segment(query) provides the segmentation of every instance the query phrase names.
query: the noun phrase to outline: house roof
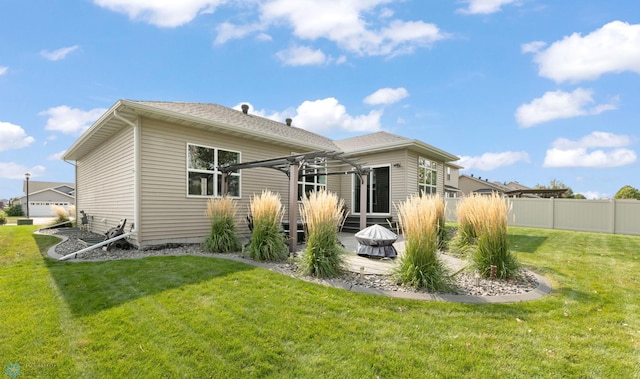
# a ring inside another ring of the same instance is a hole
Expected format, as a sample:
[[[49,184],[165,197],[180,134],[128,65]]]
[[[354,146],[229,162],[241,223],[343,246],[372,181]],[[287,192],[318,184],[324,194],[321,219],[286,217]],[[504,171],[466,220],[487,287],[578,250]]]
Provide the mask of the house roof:
[[[273,143],[300,149],[336,151],[338,147],[330,139],[297,127],[291,126],[255,115],[214,104],[206,103],[166,102],[119,100],[76,141],[64,154],[63,159],[76,160],[101,144],[120,130],[128,125],[135,124],[139,116],[151,118],[242,137],[260,140],[267,140]]]
[[[74,199],[74,196],[69,193],[66,193],[53,188],[47,188],[41,189],[37,191],[31,191],[31,187],[30,190],[30,194],[28,195],[32,196],[43,193],[50,192],[65,196],[69,198],[70,199]],[[27,197],[26,194],[16,198],[17,199],[24,199]]]
[[[312,132],[262,117],[211,103],[170,102],[119,100],[96,121],[64,154],[63,160],[77,160],[100,145],[123,128],[136,124],[140,116],[251,139],[271,142],[278,145],[290,147],[294,151],[298,150],[342,152],[349,154],[376,152],[401,148],[406,148],[447,162],[456,161],[458,157],[420,141],[403,137],[385,132],[381,132],[335,141]]]
[[[458,157],[421,141],[400,136],[383,131],[375,133],[334,141],[334,142],[343,152],[351,154],[359,153],[376,152],[401,148],[407,148],[422,153],[426,153],[430,156],[436,157],[446,162],[455,161],[460,160]]]
[[[37,181],[29,180],[29,192],[32,193],[41,191],[47,189],[55,189],[59,192],[68,193],[66,194],[73,192],[75,188],[75,183],[55,182]],[[26,179],[23,183],[23,191],[26,195]]]

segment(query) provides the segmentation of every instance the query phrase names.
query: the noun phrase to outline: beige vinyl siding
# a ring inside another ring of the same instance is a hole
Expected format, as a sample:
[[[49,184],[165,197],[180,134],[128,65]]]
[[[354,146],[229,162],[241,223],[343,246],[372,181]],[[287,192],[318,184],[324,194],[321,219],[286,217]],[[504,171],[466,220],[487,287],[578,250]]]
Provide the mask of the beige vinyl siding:
[[[77,196],[77,212],[83,209],[89,217],[91,230],[97,233],[105,233],[108,229],[117,225],[121,218],[127,218],[127,232],[134,221],[134,179],[133,128],[124,128],[110,139],[80,159],[76,162],[77,176],[76,192]]]
[[[194,144],[240,152],[241,162],[248,162],[285,156],[291,154],[291,149],[248,139],[208,132],[204,130],[179,126],[155,120],[145,118],[142,123],[141,170],[140,182],[141,198],[141,226],[144,231],[143,245],[176,242],[202,242],[211,230],[209,220],[205,215],[208,198],[187,196],[187,144]],[[288,203],[289,183],[288,176],[274,169],[266,168],[255,168],[241,170],[241,196],[237,200],[239,209],[237,223],[241,234],[248,234],[245,219],[250,201],[254,194],[259,194],[265,189],[280,193],[282,203],[286,207]],[[331,182],[335,179],[330,177],[327,181]]]

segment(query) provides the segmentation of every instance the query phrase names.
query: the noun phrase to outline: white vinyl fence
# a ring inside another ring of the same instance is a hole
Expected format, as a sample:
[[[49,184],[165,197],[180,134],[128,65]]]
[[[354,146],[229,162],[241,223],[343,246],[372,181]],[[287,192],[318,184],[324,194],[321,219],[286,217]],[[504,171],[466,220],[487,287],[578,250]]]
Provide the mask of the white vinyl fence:
[[[591,200],[569,199],[554,199],[510,198],[505,200],[512,202],[512,209],[509,215],[508,225],[518,226],[609,233],[633,235],[640,235],[640,200]],[[455,210],[457,205],[461,198],[446,198],[447,221],[453,222],[457,221]]]

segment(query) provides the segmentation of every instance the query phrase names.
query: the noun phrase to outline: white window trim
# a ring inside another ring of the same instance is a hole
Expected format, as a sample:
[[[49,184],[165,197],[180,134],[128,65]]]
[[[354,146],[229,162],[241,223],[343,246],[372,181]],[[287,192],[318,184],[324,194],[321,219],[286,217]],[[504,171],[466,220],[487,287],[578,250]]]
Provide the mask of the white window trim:
[[[430,194],[438,193],[438,181],[437,183],[438,175],[438,162],[428,158],[419,155],[418,160],[418,175],[417,180],[418,188],[418,193],[421,194],[422,192]],[[424,168],[431,171],[431,172],[436,174],[436,180],[435,184],[422,184],[420,181],[420,168]],[[431,163],[435,163],[435,168],[425,166],[421,165],[421,160],[427,161]],[[433,188],[436,192],[426,192],[426,188]]]
[[[238,163],[242,162],[242,152],[225,148],[209,146],[196,143],[187,143],[186,146],[185,164],[186,172],[185,178],[186,182],[186,198],[220,198],[222,195],[217,193],[219,177],[221,173],[218,169],[218,152],[221,150],[238,154]],[[214,170],[189,169],[189,148],[190,146],[203,147],[203,148],[212,149],[215,151],[214,158]],[[213,188],[214,192],[213,195],[197,195],[189,194],[189,172],[208,173],[213,174]],[[238,196],[230,196],[228,197],[238,199],[242,198],[242,181],[241,170],[237,173],[230,173],[229,176],[235,176],[239,178],[239,185]]]

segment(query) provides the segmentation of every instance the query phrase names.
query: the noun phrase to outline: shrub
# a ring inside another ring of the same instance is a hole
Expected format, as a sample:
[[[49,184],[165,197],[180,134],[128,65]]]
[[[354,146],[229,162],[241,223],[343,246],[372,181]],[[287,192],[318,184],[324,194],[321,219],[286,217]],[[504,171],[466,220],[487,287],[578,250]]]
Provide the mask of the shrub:
[[[247,248],[249,255],[252,259],[264,261],[276,261],[285,259],[288,253],[285,237],[281,230],[281,225],[284,214],[284,209],[280,199],[280,195],[264,190],[260,196],[254,196],[250,205],[250,212],[252,224],[252,233],[250,242]]]
[[[513,278],[517,273],[519,268],[519,264],[515,257],[510,251],[508,243],[508,229],[507,225],[508,213],[511,203],[506,201],[497,194],[490,196],[483,196],[480,208],[477,209],[478,217],[480,221],[477,233],[477,248],[472,257],[474,266],[484,278],[494,276],[497,278],[504,279]],[[491,266],[495,267],[493,273]]]
[[[16,204],[12,206],[5,209],[7,216],[13,217],[24,216],[25,214],[24,212],[21,204]]]
[[[236,201],[225,196],[221,198],[213,198],[208,200],[206,214],[210,218],[211,224],[211,232],[204,244],[204,250],[215,253],[224,253],[240,251],[241,245],[237,235],[234,219],[237,213],[237,205]]]
[[[4,211],[0,210],[0,225],[3,225],[7,223],[7,215]]]
[[[398,281],[402,284],[418,288],[424,288],[432,292],[444,291],[450,288],[451,279],[444,264],[437,256],[440,230],[445,228],[443,223],[440,227],[440,213],[444,214],[444,202],[439,195],[426,195],[421,196],[413,195],[404,202],[396,206],[400,225],[405,243],[405,252],[402,256],[396,274]]]
[[[311,192],[308,197],[304,198],[300,206],[300,213],[303,221],[306,225],[307,235],[307,241],[306,248],[299,260],[300,269],[303,274],[319,277],[336,277],[343,269],[345,254],[345,250],[339,242],[337,237],[338,229],[344,216],[344,200],[340,199],[334,194],[322,190]]]

